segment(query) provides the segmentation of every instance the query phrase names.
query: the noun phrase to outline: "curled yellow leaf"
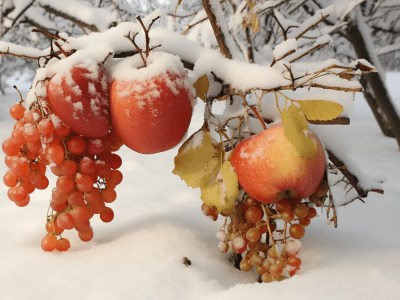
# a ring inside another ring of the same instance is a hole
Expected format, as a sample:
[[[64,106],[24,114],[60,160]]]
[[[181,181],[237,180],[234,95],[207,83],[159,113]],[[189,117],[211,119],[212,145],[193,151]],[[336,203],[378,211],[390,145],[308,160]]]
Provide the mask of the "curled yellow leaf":
[[[308,129],[308,123],[303,111],[294,105],[292,105],[282,111],[281,116],[282,122],[284,129],[285,134],[291,143],[296,149],[300,156],[307,157],[311,157],[315,155],[317,150],[317,145],[315,141],[310,137]]]
[[[223,151],[221,147],[217,145],[214,145],[211,135],[206,128],[202,128],[185,141],[178,151],[178,153],[174,159],[175,166],[173,173],[181,177],[181,179],[185,181],[187,185],[194,188],[206,186],[218,173],[221,167],[223,158]]]
[[[193,86],[195,88],[197,97],[198,97],[204,101],[206,101],[209,88],[209,82],[208,77],[206,74],[197,79]]]
[[[236,174],[232,166],[230,161],[224,161],[224,162],[216,177],[207,185],[201,188],[201,198],[206,205],[211,206],[215,206],[219,212],[232,209],[234,206],[239,193],[238,179]]]
[[[300,104],[301,109],[305,115],[308,120],[315,120],[328,121],[336,118],[342,113],[344,109],[342,105],[336,102],[324,100],[297,100],[296,103]]]

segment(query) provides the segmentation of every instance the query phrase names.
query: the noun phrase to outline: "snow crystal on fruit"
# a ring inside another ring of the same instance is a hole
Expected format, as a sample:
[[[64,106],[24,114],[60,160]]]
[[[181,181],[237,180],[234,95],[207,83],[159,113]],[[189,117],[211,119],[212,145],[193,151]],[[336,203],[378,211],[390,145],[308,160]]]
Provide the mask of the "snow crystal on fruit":
[[[51,113],[50,118],[55,128],[59,128],[62,124],[62,122],[60,118],[54,114],[52,114]]]
[[[237,249],[243,248],[245,245],[245,241],[243,237],[239,236],[238,236],[233,239],[233,247]]]
[[[292,240],[291,240],[286,243],[285,249],[287,253],[293,255],[297,255],[300,250],[301,250],[301,246],[302,246],[300,241],[296,239]]]
[[[76,111],[77,110],[83,111],[83,106],[82,102],[77,102],[73,103],[73,107]]]
[[[94,95],[98,94],[97,93],[97,91],[95,85],[93,83],[89,82],[88,84],[88,88],[89,94]]]
[[[91,113],[92,111],[94,115],[99,115],[100,113],[100,109],[98,105],[98,98],[94,98],[96,99],[91,99],[90,101]]]

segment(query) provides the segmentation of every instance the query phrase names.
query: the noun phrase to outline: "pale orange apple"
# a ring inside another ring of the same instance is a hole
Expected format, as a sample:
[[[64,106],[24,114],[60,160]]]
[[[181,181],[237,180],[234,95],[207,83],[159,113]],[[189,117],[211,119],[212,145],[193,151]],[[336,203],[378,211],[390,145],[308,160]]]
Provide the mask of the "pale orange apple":
[[[310,135],[317,145],[317,149],[316,154],[312,157],[303,157],[299,155],[296,149],[285,135],[283,126],[280,124],[271,127],[258,134],[251,137],[239,143],[233,151],[231,158],[231,162],[237,174],[239,182],[243,189],[251,196],[261,202],[268,203],[275,203],[285,198],[307,198],[315,191],[322,179],[325,171],[326,165],[325,151],[319,139],[314,133],[310,132]]]

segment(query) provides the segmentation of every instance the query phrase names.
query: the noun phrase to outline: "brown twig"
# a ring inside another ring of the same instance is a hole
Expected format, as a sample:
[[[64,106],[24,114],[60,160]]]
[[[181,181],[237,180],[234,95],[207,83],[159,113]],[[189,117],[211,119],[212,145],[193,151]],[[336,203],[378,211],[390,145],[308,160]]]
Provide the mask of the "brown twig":
[[[186,35],[189,30],[199,24],[207,20],[208,18],[206,17],[204,18],[203,18],[192,24],[188,25],[184,31],[181,33],[184,35]]]
[[[150,41],[149,32],[152,26],[155,22],[155,21],[159,19],[160,17],[158,16],[151,21],[148,27],[145,26],[140,16],[136,16],[138,17],[136,18],[139,22],[142,27],[145,34],[146,48],[145,55],[146,53],[146,59],[148,58],[150,51]]]
[[[67,57],[71,54],[67,52],[66,52],[56,40],[54,43],[54,44],[61,52],[65,57]]]
[[[57,40],[60,39],[63,41],[65,41],[65,39],[61,38],[58,33],[54,34],[53,34],[46,30],[37,28],[37,27],[31,29],[31,32],[40,33],[50,38],[51,39]]]
[[[263,119],[254,105],[250,105],[249,107],[253,112],[259,121],[265,131],[267,128],[267,127]]]
[[[144,57],[142,49],[138,46],[135,40],[135,39],[138,34],[137,32],[132,34],[132,37],[130,37],[130,33],[129,33],[125,36],[124,37],[128,39],[133,45],[135,48],[137,52],[135,52],[140,54],[138,55],[140,55],[145,67],[147,67],[147,57],[148,56]]]
[[[367,190],[363,189],[359,184],[359,179],[353,174],[351,172],[347,167],[344,162],[337,157],[331,150],[327,149],[328,157],[329,159],[336,167],[346,178],[351,185],[353,186],[357,193],[360,198],[364,198],[368,196],[368,192],[374,192],[378,193],[383,194],[383,190],[375,188]]]
[[[19,103],[20,104],[24,102],[24,100],[20,91],[16,85],[13,86],[13,87],[17,92],[19,96],[19,100],[20,98]]]
[[[226,43],[226,39],[223,32],[218,24],[217,19],[213,11],[209,2],[209,0],[202,0],[203,7],[207,15],[214,32],[215,36],[221,52],[226,58],[232,59],[232,55]]]

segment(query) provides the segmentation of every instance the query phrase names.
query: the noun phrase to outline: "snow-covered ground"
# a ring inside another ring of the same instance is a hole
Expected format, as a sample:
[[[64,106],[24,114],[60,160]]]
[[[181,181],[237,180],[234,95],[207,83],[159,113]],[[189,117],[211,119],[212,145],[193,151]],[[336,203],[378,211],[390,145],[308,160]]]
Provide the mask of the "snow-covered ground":
[[[0,183],[0,299],[110,299],[341,299],[400,299],[400,233],[399,228],[400,200],[400,153],[394,140],[383,137],[365,102],[360,95],[356,102],[354,113],[350,126],[336,126],[337,134],[348,140],[350,156],[357,161],[364,171],[374,177],[384,178],[384,195],[370,194],[365,203],[357,202],[339,209],[339,226],[336,230],[327,224],[323,213],[311,223],[303,240],[301,256],[303,262],[301,274],[283,282],[266,284],[255,283],[256,275],[242,272],[233,268],[226,254],[219,254],[215,235],[222,221],[213,222],[203,216],[200,210],[201,202],[198,191],[186,187],[185,183],[171,173],[177,148],[162,154],[148,156],[137,154],[126,148],[122,149],[124,181],[117,189],[119,198],[111,205],[115,212],[115,220],[109,225],[99,221],[94,223],[95,238],[89,243],[80,242],[74,232],[67,234],[71,241],[72,247],[68,253],[44,253],[40,247],[40,239],[45,233],[44,226],[50,191],[35,192],[28,207],[19,208],[7,199],[5,186]],[[8,106],[17,100],[17,95],[0,97],[0,141],[8,136],[13,123],[8,116]],[[393,96],[400,108],[400,73],[389,73],[387,79]],[[199,107],[191,125],[191,132],[200,127],[202,115]],[[186,267],[182,262],[183,257],[189,258],[193,265]],[[1,163],[0,173],[4,174],[5,166]],[[5,156],[1,153],[0,158],[2,163]]]

